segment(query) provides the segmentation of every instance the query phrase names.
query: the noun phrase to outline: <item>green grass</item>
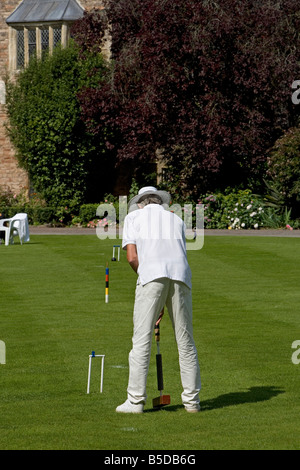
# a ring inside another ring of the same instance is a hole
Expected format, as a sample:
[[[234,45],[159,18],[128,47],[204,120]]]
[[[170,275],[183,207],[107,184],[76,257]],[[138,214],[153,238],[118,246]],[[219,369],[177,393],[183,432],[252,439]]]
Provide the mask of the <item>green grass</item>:
[[[105,262],[111,258],[113,241],[100,241],[95,235],[77,236],[35,236],[26,245],[0,246],[1,311],[0,338],[6,345],[6,365],[0,365],[0,449],[200,450],[205,449],[300,449],[299,409],[300,366],[292,363],[292,342],[300,338],[299,291],[300,239],[267,237],[206,237],[203,250],[187,252],[193,275],[194,335],[198,350],[202,382],[201,400],[202,412],[194,415],[187,414],[181,404],[181,390],[177,351],[169,317],[165,315],[161,328],[161,351],[163,358],[165,393],[171,394],[171,406],[156,412],[151,409],[152,400],[157,394],[154,341],[148,381],[148,401],[143,415],[120,415],[115,412],[115,407],[125,400],[128,374],[128,356],[131,346],[133,301],[136,276],[129,268],[123,251],[120,262],[110,263],[110,301],[105,305]],[[104,394],[99,394],[100,360],[94,360],[90,395],[86,395],[88,356],[92,350],[105,355]]]

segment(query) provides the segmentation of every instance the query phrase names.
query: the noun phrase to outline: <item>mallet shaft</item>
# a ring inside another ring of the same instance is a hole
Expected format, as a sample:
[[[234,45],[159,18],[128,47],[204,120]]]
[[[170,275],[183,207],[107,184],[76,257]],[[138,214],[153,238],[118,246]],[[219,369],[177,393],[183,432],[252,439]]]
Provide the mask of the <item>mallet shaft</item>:
[[[164,387],[163,380],[162,359],[162,358],[161,354],[157,354],[156,357],[157,376],[157,381],[158,389],[160,392],[162,391]]]

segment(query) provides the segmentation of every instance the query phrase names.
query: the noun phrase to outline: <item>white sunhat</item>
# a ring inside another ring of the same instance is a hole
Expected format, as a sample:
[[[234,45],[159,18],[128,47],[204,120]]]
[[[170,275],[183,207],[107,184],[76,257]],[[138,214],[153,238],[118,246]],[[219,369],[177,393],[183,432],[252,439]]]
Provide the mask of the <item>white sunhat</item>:
[[[128,204],[128,210],[131,211],[137,209],[136,205],[143,199],[147,196],[151,195],[156,196],[160,198],[162,202],[161,201],[162,206],[164,204],[169,205],[171,198],[170,194],[166,191],[160,190],[152,186],[146,186],[148,187],[144,187],[139,190],[138,194],[131,199]]]

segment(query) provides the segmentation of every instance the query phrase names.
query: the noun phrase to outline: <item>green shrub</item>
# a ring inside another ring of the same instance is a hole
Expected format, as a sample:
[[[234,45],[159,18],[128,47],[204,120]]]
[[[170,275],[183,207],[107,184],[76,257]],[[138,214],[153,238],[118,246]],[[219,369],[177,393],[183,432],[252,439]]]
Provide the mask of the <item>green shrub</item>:
[[[283,208],[274,203],[270,204],[270,200],[265,197],[254,195],[249,189],[243,190],[229,188],[223,193],[205,194],[196,201],[204,205],[204,228],[209,229],[242,229],[277,228],[300,229],[300,219],[291,219],[291,209]],[[47,206],[37,197],[32,197],[28,202],[21,196],[17,197],[9,192],[1,191],[0,187],[0,217],[10,218],[19,212],[27,212],[30,225],[42,224],[79,226],[95,228],[119,223],[119,199],[110,194],[104,195],[104,200],[99,203],[82,204],[79,208],[71,205],[54,207]],[[102,217],[96,214],[100,204],[112,205],[115,212],[116,222],[109,218],[113,212],[109,215],[105,212]],[[184,203],[177,203],[181,211],[184,219]],[[193,211],[193,226],[195,226],[195,211]],[[194,210],[196,203],[194,202],[190,202]]]
[[[96,218],[96,211],[99,204],[85,204],[80,207],[78,219],[77,217],[76,220],[79,219],[80,223],[82,224],[86,224],[92,220]]]
[[[271,180],[274,187],[281,195],[286,206],[290,209],[292,209],[292,215],[296,217],[300,217],[300,128],[292,128],[281,138],[276,143],[267,160],[268,165],[268,169],[267,173]]]
[[[106,194],[103,201],[98,204],[83,204],[80,208],[78,216],[73,217],[72,222],[73,225],[78,224],[91,227],[96,227],[96,225],[101,223],[100,218],[96,213],[99,205],[105,204],[112,205],[115,211],[115,215],[116,223],[118,223],[119,209],[119,199],[111,194]],[[106,223],[106,213],[104,213],[102,218]]]
[[[0,206],[0,212],[3,218],[11,218],[18,213],[27,213],[28,217],[28,221],[30,225],[45,224],[55,223],[56,217],[56,212],[55,208],[48,207],[44,207],[16,206]]]
[[[52,206],[72,208],[90,200],[90,192],[95,186],[93,182],[95,174],[99,174],[104,167],[106,153],[105,140],[98,137],[96,138],[88,132],[81,118],[81,110],[78,100],[78,93],[83,86],[90,82],[88,66],[98,69],[98,78],[103,75],[105,68],[104,62],[100,54],[95,54],[83,65],[79,58],[77,49],[71,43],[70,46],[64,49],[56,48],[52,55],[45,55],[42,60],[32,58],[28,66],[14,80],[7,83],[7,110],[9,118],[8,129],[10,138],[16,149],[20,165],[28,172],[33,186],[43,197],[47,204]],[[65,221],[69,219],[61,214],[57,216]]]

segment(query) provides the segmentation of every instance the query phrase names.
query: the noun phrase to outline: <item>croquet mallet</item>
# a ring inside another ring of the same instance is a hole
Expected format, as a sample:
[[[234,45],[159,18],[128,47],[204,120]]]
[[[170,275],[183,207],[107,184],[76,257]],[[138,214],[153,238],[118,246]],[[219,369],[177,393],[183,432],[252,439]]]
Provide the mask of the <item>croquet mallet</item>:
[[[163,380],[162,357],[160,353],[160,349],[159,345],[160,341],[160,322],[162,317],[164,313],[164,309],[163,308],[155,325],[155,337],[157,348],[156,360],[157,376],[158,389],[161,395],[153,399],[153,407],[156,408],[171,404],[170,403],[170,395],[163,395],[163,391],[164,387]]]

